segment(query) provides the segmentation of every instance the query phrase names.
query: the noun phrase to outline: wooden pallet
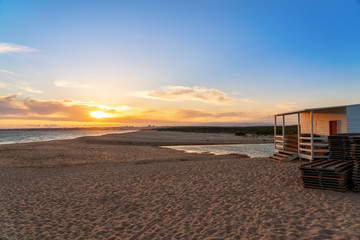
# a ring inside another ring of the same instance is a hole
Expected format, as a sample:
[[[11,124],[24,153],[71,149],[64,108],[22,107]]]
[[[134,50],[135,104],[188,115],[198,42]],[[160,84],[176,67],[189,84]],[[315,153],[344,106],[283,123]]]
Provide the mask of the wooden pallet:
[[[354,161],[354,165],[352,177],[353,187],[353,191],[356,192],[360,192],[360,135],[356,135],[358,136],[350,136],[350,140],[352,141],[352,146],[351,151],[352,157]]]
[[[346,161],[340,160],[336,161],[332,160],[320,160],[309,163],[300,166],[300,170],[302,171],[302,175],[303,183],[304,187],[316,188],[321,189],[341,191],[346,191],[352,186],[351,179],[353,165],[352,161]]]
[[[328,137],[329,145],[329,159],[332,160],[341,160],[352,161],[353,159],[351,154],[352,144],[352,140],[350,139],[350,135],[346,134],[338,134],[336,135],[332,135]]]
[[[307,185],[303,184],[303,187],[308,188],[320,189],[325,190],[330,190],[344,192],[348,191],[350,188],[351,187],[343,188],[336,188],[330,187],[332,188],[322,187],[310,185]]]

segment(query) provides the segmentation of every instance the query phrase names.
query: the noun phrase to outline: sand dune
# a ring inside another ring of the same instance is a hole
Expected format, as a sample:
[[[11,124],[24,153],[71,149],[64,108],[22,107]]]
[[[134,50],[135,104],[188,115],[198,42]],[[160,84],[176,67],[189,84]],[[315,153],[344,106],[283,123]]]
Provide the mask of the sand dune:
[[[117,156],[124,159],[115,163],[97,160],[92,164],[63,167],[59,165],[44,165],[48,167],[11,167],[4,159],[0,158],[3,165],[0,169],[0,235],[2,239],[360,239],[360,195],[352,192],[342,193],[322,190],[302,189],[299,168],[300,162],[280,163],[264,158],[253,159],[193,154],[187,154],[168,149],[164,152],[157,147],[149,146],[134,146],[121,151],[131,151],[133,159],[127,159],[125,154]],[[96,142],[93,152],[95,159],[111,149],[101,149]],[[161,158],[162,154],[176,157]],[[45,158],[38,162],[38,166],[45,162]],[[15,164],[21,166],[23,159]],[[82,149],[79,155],[87,153]],[[115,153],[108,153],[116,159]],[[66,162],[74,163],[74,159]]]

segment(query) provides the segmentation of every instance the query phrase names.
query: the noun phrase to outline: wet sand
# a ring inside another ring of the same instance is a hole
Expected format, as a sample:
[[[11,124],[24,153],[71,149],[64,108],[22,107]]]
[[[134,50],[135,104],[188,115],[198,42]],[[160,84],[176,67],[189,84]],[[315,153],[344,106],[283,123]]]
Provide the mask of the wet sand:
[[[302,162],[278,163],[265,158],[254,159],[228,155],[218,156],[203,154],[189,154],[169,149],[157,148],[158,144],[176,135],[176,142],[184,146],[184,142],[214,140],[216,136],[200,134],[195,136],[184,133],[169,133],[169,135],[155,131],[142,131],[130,135],[116,135],[68,140],[0,146],[0,239],[360,239],[360,194],[349,191],[345,193],[302,188],[298,167]]]

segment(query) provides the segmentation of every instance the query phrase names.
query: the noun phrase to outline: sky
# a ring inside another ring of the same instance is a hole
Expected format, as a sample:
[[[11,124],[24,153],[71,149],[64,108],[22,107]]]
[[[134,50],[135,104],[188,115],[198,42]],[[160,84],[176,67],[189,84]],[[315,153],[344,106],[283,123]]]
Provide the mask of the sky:
[[[227,126],[273,124],[273,114],[307,108],[355,104],[360,103],[360,0],[236,0],[181,0],[167,1],[155,0],[107,1],[77,0],[0,0],[0,128],[55,127],[118,126],[216,125]]]

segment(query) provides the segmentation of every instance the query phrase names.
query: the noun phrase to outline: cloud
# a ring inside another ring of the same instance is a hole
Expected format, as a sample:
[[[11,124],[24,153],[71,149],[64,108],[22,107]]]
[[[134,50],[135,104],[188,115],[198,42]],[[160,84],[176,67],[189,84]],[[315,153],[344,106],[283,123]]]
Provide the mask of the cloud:
[[[275,105],[275,107],[277,110],[284,111],[293,111],[297,108],[296,107],[294,103],[282,103],[284,104],[279,104]]]
[[[248,117],[246,113],[242,112],[223,112],[213,113],[200,110],[188,110],[184,109],[186,110],[176,110],[176,114],[177,118],[189,120],[201,119],[204,120],[210,120],[212,121],[222,119],[229,119],[229,118],[233,119],[237,119],[239,120]]]
[[[131,109],[130,107],[122,106],[118,108],[114,108],[101,105],[88,104],[72,100],[41,100],[26,98],[28,99],[19,99],[19,95],[14,94],[7,96],[0,96],[0,107],[1,119],[12,119],[41,120],[83,122],[92,122],[96,120],[90,116],[90,111],[102,111],[114,117],[114,121],[118,121],[118,119],[125,109]]]
[[[43,92],[42,91],[37,89],[35,89],[29,86],[29,83],[25,82],[21,82],[20,84],[22,85],[13,84],[10,84],[10,86],[13,86],[30,93],[35,93],[39,94]],[[7,86],[7,84],[3,83],[0,82],[0,88],[6,88]],[[20,95],[19,93],[18,95]]]
[[[15,73],[4,69],[0,69],[0,72],[3,73],[13,74]]]
[[[95,105],[98,107],[102,109],[108,110],[111,111],[124,111],[131,110],[132,108],[128,106],[124,106],[112,107],[101,105]]]
[[[231,102],[232,98],[227,96],[224,92],[214,89],[210,89],[202,87],[196,87],[198,86],[193,87],[177,86],[168,86],[158,90],[148,91],[139,93],[144,97],[153,98],[170,101],[187,100],[195,100],[205,102],[209,102],[219,104]]]
[[[67,107],[60,102],[56,101],[43,101],[30,99],[26,99],[23,103],[23,104],[30,113],[34,113],[40,115],[46,115],[63,112],[66,108]]]
[[[89,111],[97,108],[78,105],[71,105],[69,106],[61,101],[51,101],[53,100],[45,101],[41,100],[29,99],[22,100],[18,98],[18,95],[12,95],[0,97],[0,111],[3,119],[23,119],[30,120],[39,119],[43,120],[66,121],[82,121],[88,119],[88,115]]]
[[[247,103],[255,103],[255,101],[249,98],[242,98],[244,99],[240,99],[240,101]]]
[[[86,88],[90,86],[87,84],[82,84],[76,81],[72,81],[56,80],[58,81],[54,81],[54,85],[58,87],[71,88]]]
[[[43,92],[40,90],[34,89],[28,86],[18,86],[18,88],[19,88],[30,93],[34,93],[39,94]]]
[[[13,94],[11,95],[0,97],[0,110],[2,117],[4,117],[8,115],[20,115],[25,113],[26,111],[25,107],[20,103],[17,100],[17,95]]]
[[[35,51],[35,49],[25,46],[15,44],[7,43],[0,43],[0,54],[7,53],[19,53],[30,52]]]
[[[58,124],[62,125],[78,123],[85,124],[90,124],[99,123],[113,125],[144,125],[153,124],[158,125],[201,124],[221,122],[229,122],[236,123],[257,121],[264,114],[253,112],[228,111],[220,112],[211,112],[199,109],[150,109],[132,108],[128,106],[124,106],[112,107],[90,103],[82,102],[74,100],[41,100],[28,98],[26,99],[20,99],[19,95],[14,94],[7,96],[0,96],[0,106],[1,120],[26,120],[28,124],[37,124],[36,120],[48,124]],[[92,112],[100,112],[109,117],[101,119],[96,119],[89,114]]]

